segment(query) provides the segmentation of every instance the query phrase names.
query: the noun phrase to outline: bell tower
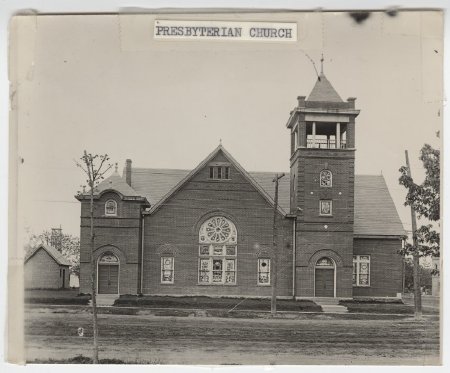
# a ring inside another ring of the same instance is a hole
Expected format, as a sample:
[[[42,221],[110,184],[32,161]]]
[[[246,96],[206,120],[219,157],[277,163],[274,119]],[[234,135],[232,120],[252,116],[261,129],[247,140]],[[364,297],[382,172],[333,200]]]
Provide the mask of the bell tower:
[[[354,211],[354,172],[355,150],[355,119],[359,113],[355,108],[355,98],[349,98],[344,102],[324,74],[323,66],[309,97],[299,96],[297,105],[292,111],[286,127],[291,131],[290,179],[290,211],[296,220],[295,234],[296,238],[296,297],[352,297],[353,235]],[[318,274],[325,274],[319,264],[328,263],[330,276],[319,279]],[[335,268],[331,276],[331,267]]]

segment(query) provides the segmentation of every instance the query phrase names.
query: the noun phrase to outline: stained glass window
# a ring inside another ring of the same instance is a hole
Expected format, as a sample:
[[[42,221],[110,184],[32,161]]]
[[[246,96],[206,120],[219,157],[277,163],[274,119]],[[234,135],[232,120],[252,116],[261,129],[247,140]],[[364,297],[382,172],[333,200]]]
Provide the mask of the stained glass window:
[[[353,258],[353,286],[370,286],[370,255],[354,255]]]
[[[116,201],[112,200],[108,200],[105,204],[105,215],[113,216],[117,215],[117,205]]]
[[[334,267],[334,265],[333,261],[329,258],[325,257],[323,257],[316,262],[316,267]]]
[[[222,216],[217,216],[209,219],[202,224],[199,231],[199,284],[211,284],[215,285],[232,284],[236,284],[236,273],[237,233],[235,225],[229,220]]]
[[[332,187],[332,175],[331,171],[327,170],[322,170],[320,173],[320,187]]]
[[[119,259],[113,254],[108,252],[108,253],[103,254],[99,260],[99,264],[117,264],[119,263]]]
[[[258,259],[258,285],[270,285],[270,259]]]
[[[172,257],[161,257],[161,283],[174,283],[174,258]]]
[[[332,201],[330,200],[320,200],[320,215],[325,216],[331,216],[332,214]]]

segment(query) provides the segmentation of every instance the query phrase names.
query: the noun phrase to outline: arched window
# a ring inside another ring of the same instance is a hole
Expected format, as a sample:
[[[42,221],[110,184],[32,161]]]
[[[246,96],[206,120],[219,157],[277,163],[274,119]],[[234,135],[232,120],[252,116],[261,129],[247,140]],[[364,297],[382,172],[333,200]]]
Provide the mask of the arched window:
[[[105,215],[110,216],[116,216],[117,214],[117,202],[114,200],[107,200],[105,204]]]
[[[334,263],[331,258],[325,257],[321,257],[316,263],[316,267],[321,267],[319,268],[326,267],[334,267]]]
[[[215,216],[205,221],[200,228],[199,233],[199,284],[224,285],[232,285],[236,284],[236,267],[237,245],[237,231],[235,225],[229,220],[222,216]]]
[[[320,173],[320,187],[332,187],[332,172],[329,170],[322,170]]]
[[[112,265],[119,264],[119,259],[113,253],[107,252],[100,257],[98,263],[103,265],[104,264],[109,265],[114,264]]]

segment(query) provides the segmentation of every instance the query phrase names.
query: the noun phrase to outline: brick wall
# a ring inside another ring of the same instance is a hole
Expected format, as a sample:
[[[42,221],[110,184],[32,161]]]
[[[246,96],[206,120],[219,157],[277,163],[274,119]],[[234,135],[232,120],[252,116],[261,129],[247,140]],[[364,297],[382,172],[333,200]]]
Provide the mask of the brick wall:
[[[235,167],[230,167],[231,180],[209,180],[209,167],[202,170],[155,213],[145,218],[144,294],[171,294],[175,295],[190,294],[194,295],[271,296],[271,287],[257,285],[257,258],[271,256],[273,208],[239,172]],[[237,275],[236,285],[198,285],[199,247],[198,231],[203,221],[215,215],[222,215],[230,219],[236,226],[238,234],[236,271]],[[280,217],[280,223],[278,245],[279,249],[278,294],[284,296],[291,295],[292,277],[292,221]],[[160,257],[173,253],[175,260],[174,284],[160,284]],[[212,162],[227,162],[226,158],[220,153]]]
[[[44,249],[40,249],[24,264],[25,284],[25,288],[30,289],[34,288],[36,289],[40,288],[45,289],[60,289],[63,285],[63,268],[65,271],[65,287],[69,287],[69,266],[60,266]]]
[[[291,166],[298,175],[296,199],[301,211],[296,211],[297,221],[296,237],[297,242],[296,265],[296,297],[314,297],[314,287],[315,265],[318,259],[325,256],[334,260],[336,267],[336,297],[352,297],[353,222],[354,218],[354,152],[349,150],[299,149],[291,162]],[[320,187],[320,170],[329,169],[332,173],[332,188]],[[319,212],[319,200],[332,200],[332,216],[321,216]]]
[[[397,253],[401,248],[401,239],[395,239],[369,238],[365,239],[354,239],[354,255],[370,255],[370,287],[353,287],[353,296],[382,297],[395,297],[398,293],[402,292],[402,284],[403,264],[402,257]]]
[[[106,252],[112,252],[120,259],[119,282],[119,292],[122,294],[137,294],[138,288],[140,253],[140,233],[141,225],[140,212],[141,206],[140,202],[122,200],[118,194],[111,192],[106,192],[95,203],[94,215],[95,221],[95,242],[94,259],[97,260],[100,256]],[[90,266],[90,223],[89,212],[90,206],[88,201],[82,201],[81,206],[80,251],[80,260],[81,264],[80,273],[80,292],[85,293],[91,293]],[[116,216],[106,216],[104,207],[105,202],[110,199],[114,199],[117,203],[118,212]]]

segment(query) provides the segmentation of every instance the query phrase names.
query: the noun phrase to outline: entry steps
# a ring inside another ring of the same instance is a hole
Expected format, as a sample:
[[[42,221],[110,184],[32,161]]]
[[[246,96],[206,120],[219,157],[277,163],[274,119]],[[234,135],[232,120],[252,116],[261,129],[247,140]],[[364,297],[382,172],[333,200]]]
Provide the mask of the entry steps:
[[[96,299],[97,306],[112,306],[114,303],[117,298],[118,300],[118,295],[116,294],[97,294]],[[90,300],[88,305],[92,305],[92,300]]]
[[[348,311],[347,307],[340,305],[339,304],[339,300],[338,298],[334,298],[316,297],[317,298],[313,298],[313,300],[317,305],[321,306],[322,309],[324,313],[347,313]]]

